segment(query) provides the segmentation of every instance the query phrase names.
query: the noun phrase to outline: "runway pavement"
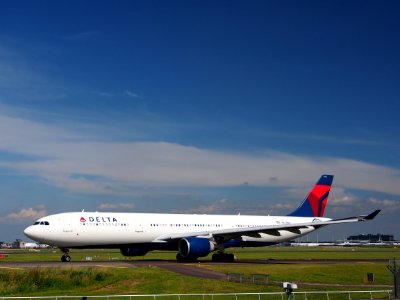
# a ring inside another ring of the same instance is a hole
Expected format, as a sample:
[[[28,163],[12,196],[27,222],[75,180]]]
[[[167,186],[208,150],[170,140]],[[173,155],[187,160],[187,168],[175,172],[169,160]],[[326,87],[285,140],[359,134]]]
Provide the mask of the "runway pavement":
[[[142,266],[155,266],[169,270],[178,273],[192,276],[218,279],[222,279],[222,276],[214,274],[213,275],[204,273],[205,269],[197,268],[201,264],[219,264],[228,265],[249,264],[253,265],[270,264],[339,264],[348,263],[353,264],[357,262],[387,262],[387,259],[374,259],[368,260],[362,259],[358,260],[354,259],[326,260],[317,260],[239,260],[232,263],[218,262],[213,262],[209,260],[204,260],[193,263],[184,263],[173,260],[124,260],[102,261],[82,261],[60,262],[56,261],[32,262],[0,262],[0,269],[17,269],[42,268],[89,268],[93,267],[112,268],[134,268]]]
[[[193,263],[178,262],[174,260],[123,260],[101,261],[73,261],[69,262],[51,261],[10,262],[4,262],[0,261],[0,268],[26,268],[43,267],[43,268],[62,267],[122,267],[126,268],[149,265],[154,266],[158,266],[160,267],[173,265],[180,266],[185,265],[208,264],[220,264],[227,265],[231,264],[235,265],[242,264],[337,264],[363,262],[387,262],[387,259],[316,259],[294,260],[290,259],[284,260],[277,260],[273,259],[263,260],[247,260],[238,260],[234,262],[213,262],[210,260],[203,260]]]

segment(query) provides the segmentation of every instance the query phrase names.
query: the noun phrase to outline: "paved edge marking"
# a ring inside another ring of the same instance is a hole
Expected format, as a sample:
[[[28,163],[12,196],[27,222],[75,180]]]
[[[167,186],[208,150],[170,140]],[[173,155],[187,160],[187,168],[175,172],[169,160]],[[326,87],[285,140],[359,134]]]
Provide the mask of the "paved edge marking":
[[[11,270],[26,270],[24,268],[10,267],[0,267],[0,269]]]
[[[112,266],[104,265],[100,265],[98,264],[93,266],[98,267],[108,268],[121,269],[126,269],[130,267],[124,266],[114,266],[110,265]]]

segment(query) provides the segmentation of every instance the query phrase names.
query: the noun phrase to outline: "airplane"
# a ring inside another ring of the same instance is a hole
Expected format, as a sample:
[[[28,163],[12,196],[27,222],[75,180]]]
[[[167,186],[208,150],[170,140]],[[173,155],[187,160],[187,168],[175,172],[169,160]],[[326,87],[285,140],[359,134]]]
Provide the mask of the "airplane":
[[[333,179],[333,175],[322,175],[310,192],[297,209],[286,216],[217,215],[141,213],[87,212],[70,212],[51,215],[39,219],[24,230],[25,235],[35,241],[57,247],[63,252],[61,262],[70,262],[69,250],[73,248],[83,249],[98,248],[120,249],[121,254],[125,256],[143,256],[151,250],[162,250],[177,251],[176,260],[181,261],[194,261],[213,252],[212,260],[230,262],[235,260],[234,254],[227,254],[224,250],[231,247],[256,247],[273,245],[298,238],[328,225],[366,221],[374,219],[381,210],[377,210],[367,215],[363,215],[341,219],[332,219],[324,217],[324,213]]]

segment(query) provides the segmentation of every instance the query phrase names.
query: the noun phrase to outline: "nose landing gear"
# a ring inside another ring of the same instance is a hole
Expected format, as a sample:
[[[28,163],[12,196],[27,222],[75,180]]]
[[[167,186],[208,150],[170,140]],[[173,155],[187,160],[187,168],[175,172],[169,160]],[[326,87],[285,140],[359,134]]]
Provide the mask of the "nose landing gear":
[[[65,248],[63,248],[60,250],[64,253],[63,254],[61,257],[61,262],[69,262],[71,261],[71,257],[69,255],[69,249]]]

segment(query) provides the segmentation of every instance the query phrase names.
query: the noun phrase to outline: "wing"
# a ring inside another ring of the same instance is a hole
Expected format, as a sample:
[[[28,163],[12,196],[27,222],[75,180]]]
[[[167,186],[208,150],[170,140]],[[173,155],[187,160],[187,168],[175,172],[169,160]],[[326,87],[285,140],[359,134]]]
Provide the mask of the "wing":
[[[171,241],[189,237],[208,237],[213,238],[217,241],[225,241],[243,236],[260,237],[260,233],[263,233],[271,235],[280,236],[280,231],[283,230],[295,233],[301,234],[300,229],[304,228],[313,227],[316,229],[322,227],[330,225],[365,221],[368,220],[372,220],[381,210],[377,210],[367,215],[363,215],[334,220],[322,221],[318,219],[314,219],[312,222],[276,225],[260,226],[244,228],[237,228],[216,230],[192,232],[162,235],[157,238],[158,241]]]

